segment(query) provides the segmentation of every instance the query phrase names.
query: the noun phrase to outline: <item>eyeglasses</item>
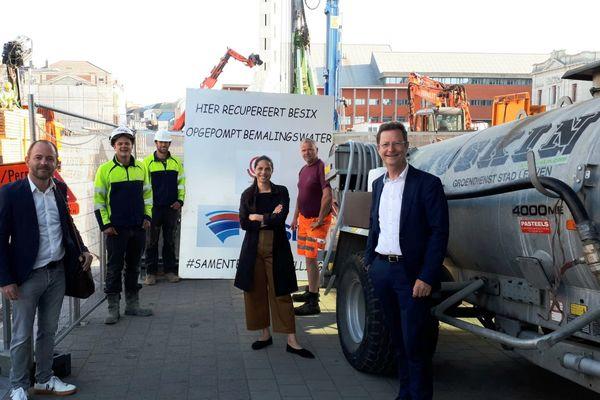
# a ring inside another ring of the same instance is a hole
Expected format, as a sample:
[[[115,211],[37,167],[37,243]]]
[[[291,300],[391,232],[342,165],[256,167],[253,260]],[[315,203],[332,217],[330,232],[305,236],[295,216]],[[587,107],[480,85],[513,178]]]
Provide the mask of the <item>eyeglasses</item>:
[[[385,149],[392,147],[396,148],[401,147],[408,143],[409,142],[403,141],[397,141],[393,142],[388,142],[380,143],[379,146],[380,148]]]

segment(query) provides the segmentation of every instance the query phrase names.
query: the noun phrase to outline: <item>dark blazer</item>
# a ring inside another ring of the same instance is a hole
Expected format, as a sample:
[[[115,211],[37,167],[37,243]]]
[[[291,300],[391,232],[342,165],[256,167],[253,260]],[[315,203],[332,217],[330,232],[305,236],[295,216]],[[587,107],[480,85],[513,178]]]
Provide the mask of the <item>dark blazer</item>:
[[[274,235],[273,242],[273,273],[276,296],[283,296],[294,292],[298,290],[293,257],[286,231],[285,223],[289,210],[289,195],[286,186],[272,184],[271,192],[279,204],[283,204],[282,212],[275,214],[264,214],[264,224],[273,228]],[[255,221],[249,221],[249,215],[255,213],[255,198],[258,191],[257,187],[253,185],[244,191],[241,197],[239,215],[241,228],[246,231],[239,258],[239,262],[234,283],[235,287],[247,291],[252,290],[254,278],[254,268],[258,251],[259,230],[262,223]]]
[[[33,268],[39,250],[39,227],[33,197],[28,179],[24,178],[6,185],[0,188],[0,287],[15,283],[20,285],[27,280]],[[69,228],[68,217],[68,210],[66,201],[67,191],[67,185],[55,179],[54,181],[60,193],[55,192],[55,196],[63,235],[63,245],[65,249],[64,263],[72,263],[77,262],[80,252]],[[75,230],[79,243],[83,244],[79,233]],[[65,265],[65,270],[68,270],[69,265]],[[84,246],[83,251],[89,251]]]
[[[435,288],[439,287],[442,263],[446,254],[449,230],[448,206],[440,179],[433,175],[415,168],[409,165],[402,200],[399,241],[405,264],[414,280],[419,279],[427,283]],[[382,176],[374,181],[373,188],[370,218],[370,227],[365,256],[366,265],[371,265],[376,255],[375,250],[380,232],[379,219],[379,209],[380,199],[384,185]]]

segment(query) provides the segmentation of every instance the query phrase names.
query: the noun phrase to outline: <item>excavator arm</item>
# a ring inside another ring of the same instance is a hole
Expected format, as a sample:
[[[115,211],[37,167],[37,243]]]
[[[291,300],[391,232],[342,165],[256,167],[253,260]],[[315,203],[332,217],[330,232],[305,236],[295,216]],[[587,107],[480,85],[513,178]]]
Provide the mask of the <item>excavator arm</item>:
[[[241,55],[232,49],[228,48],[226,53],[220,60],[218,64],[212,69],[210,75],[206,77],[200,86],[200,88],[210,89],[213,88],[228,62],[230,58],[232,58],[243,63],[248,67],[251,68],[257,65],[262,65],[263,63],[258,54],[250,54],[247,58]],[[172,129],[178,131],[182,130],[185,124],[185,112],[182,112],[180,116],[176,120]]]

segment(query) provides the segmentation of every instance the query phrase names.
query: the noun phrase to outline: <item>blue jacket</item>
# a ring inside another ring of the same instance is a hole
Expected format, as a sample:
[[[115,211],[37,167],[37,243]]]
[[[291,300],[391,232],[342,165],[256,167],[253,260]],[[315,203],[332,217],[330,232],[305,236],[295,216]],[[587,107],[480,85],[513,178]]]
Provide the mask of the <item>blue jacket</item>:
[[[415,168],[409,165],[402,200],[399,241],[405,265],[414,280],[419,279],[435,288],[439,287],[442,263],[445,258],[449,232],[448,206],[440,179],[433,175]],[[379,220],[379,204],[384,184],[382,176],[374,181],[370,218],[370,227],[365,256],[365,264],[370,266],[376,256],[375,249],[377,245],[380,231]]]
[[[15,283],[20,285],[27,280],[33,268],[39,250],[39,229],[33,197],[28,179],[24,178],[6,185],[0,188],[0,287]],[[71,263],[76,262],[80,252],[69,228],[67,203],[66,205],[67,185],[62,182],[53,180],[63,196],[55,194],[63,235],[63,245],[65,249],[64,263]],[[84,247],[81,251],[89,251]],[[79,236],[80,243],[84,243]],[[66,264],[64,269],[69,270]],[[74,234],[80,235],[76,230]]]

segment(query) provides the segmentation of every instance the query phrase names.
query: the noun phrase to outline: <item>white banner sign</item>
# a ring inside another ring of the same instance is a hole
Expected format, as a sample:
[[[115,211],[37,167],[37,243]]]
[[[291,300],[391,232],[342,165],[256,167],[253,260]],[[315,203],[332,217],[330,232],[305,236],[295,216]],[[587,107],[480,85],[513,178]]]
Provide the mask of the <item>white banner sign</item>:
[[[320,158],[326,158],[332,142],[333,98],[324,96],[311,96],[284,94],[188,89],[186,100],[186,121],[184,147],[186,186],[186,197],[182,219],[179,261],[179,274],[185,278],[214,278],[233,279],[235,273],[244,232],[240,227],[238,213],[241,193],[253,183],[253,159],[265,154],[273,160],[274,170],[272,182],[286,186],[290,195],[290,212],[287,219],[288,235],[295,258],[298,279],[306,279],[304,258],[296,255],[296,233],[289,229],[296,203],[298,173],[304,162],[300,153],[300,143],[305,138],[311,138],[318,144]]]

